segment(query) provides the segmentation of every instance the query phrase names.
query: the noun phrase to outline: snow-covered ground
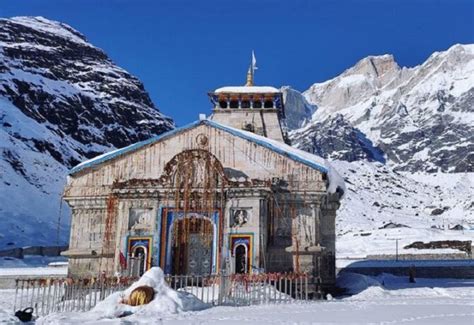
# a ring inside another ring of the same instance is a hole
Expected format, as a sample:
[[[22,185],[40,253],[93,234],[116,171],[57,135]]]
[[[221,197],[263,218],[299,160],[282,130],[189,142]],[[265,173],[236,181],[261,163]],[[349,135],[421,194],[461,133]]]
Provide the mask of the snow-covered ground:
[[[147,280],[136,284],[127,290],[128,293],[139,284],[149,283],[155,288],[155,300],[144,307],[129,307],[119,304],[119,293],[108,298],[94,310],[84,313],[68,313],[54,314],[38,319],[37,324],[203,324],[342,324],[387,324],[400,323],[423,324],[472,324],[474,320],[474,280],[434,279],[416,279],[416,284],[409,283],[407,277],[398,277],[385,274],[377,277],[371,277],[349,273],[339,278],[338,282],[341,287],[345,287],[352,296],[325,301],[299,302],[284,304],[272,304],[244,307],[210,307],[206,309],[195,298],[175,292],[168,288],[163,287],[163,283]],[[12,313],[14,290],[0,290],[0,323],[12,323],[14,319]],[[125,310],[133,312],[134,315],[118,318],[114,317]]]
[[[379,163],[335,161],[331,163],[345,179],[347,191],[337,215],[336,227],[337,235],[337,258],[362,258],[374,254],[396,254],[396,239],[398,239],[399,254],[413,254],[462,253],[458,250],[448,249],[427,250],[405,249],[403,247],[416,241],[467,240],[474,241],[474,173],[447,174],[443,173],[423,174],[398,173]],[[462,225],[465,230],[449,230],[455,225]],[[398,224],[399,228],[383,228],[390,223]]]

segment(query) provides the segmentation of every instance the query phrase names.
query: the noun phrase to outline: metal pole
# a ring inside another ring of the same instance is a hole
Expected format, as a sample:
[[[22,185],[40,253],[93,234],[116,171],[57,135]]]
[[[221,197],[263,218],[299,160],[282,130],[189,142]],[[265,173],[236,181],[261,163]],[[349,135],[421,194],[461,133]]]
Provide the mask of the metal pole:
[[[396,261],[398,261],[398,243],[399,239],[397,237],[396,242]]]
[[[308,300],[308,275],[306,275],[305,278],[305,300]]]
[[[17,299],[18,295],[19,287],[19,281],[17,278],[15,281],[15,296],[14,301],[13,312],[16,312]]]

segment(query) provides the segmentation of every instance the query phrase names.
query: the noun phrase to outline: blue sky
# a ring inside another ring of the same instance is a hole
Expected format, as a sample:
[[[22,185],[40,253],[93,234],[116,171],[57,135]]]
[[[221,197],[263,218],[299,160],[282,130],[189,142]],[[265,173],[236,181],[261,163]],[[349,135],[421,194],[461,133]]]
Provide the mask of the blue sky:
[[[392,53],[401,66],[419,65],[434,51],[446,49],[456,43],[474,43],[474,0],[402,0],[396,1],[368,0],[326,1],[280,0],[245,0],[241,1],[219,0],[162,1],[126,0],[0,0],[0,16],[37,15],[67,23],[86,35],[90,42],[106,51],[113,61],[141,79],[159,109],[174,118],[179,126],[197,119],[199,113],[209,113],[211,108],[206,92],[221,86],[244,84],[252,48],[256,53],[259,69],[256,74],[257,85],[291,86],[303,92],[312,84],[335,76],[365,56]]]

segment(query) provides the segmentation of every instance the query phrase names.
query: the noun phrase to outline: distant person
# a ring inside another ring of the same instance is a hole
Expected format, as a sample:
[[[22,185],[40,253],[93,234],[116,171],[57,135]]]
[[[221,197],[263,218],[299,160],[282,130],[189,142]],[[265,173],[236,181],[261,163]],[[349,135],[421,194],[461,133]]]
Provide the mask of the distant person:
[[[409,282],[412,283],[416,283],[415,279],[416,273],[415,265],[411,265],[409,269]]]

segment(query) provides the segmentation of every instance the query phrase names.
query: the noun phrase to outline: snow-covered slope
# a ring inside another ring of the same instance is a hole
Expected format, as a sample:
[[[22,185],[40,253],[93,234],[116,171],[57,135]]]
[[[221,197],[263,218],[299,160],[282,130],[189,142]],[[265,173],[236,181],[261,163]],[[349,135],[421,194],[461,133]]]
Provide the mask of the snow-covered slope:
[[[374,146],[372,142],[359,130],[355,128],[340,114],[336,114],[325,119],[320,122],[314,121],[306,127],[301,128],[297,132],[297,137],[295,137],[295,132],[289,134],[294,141],[293,145],[299,149],[307,151],[327,159],[334,159],[348,161],[364,160],[373,161],[385,162],[385,158],[381,149]]]
[[[474,173],[420,173],[396,172],[379,163],[360,161],[353,162],[333,161],[332,164],[345,179],[347,190],[337,214],[337,248],[338,258],[351,257],[364,257],[370,254],[395,254],[396,244],[394,240],[399,237],[400,253],[433,253],[431,250],[402,249],[403,247],[416,241],[461,240],[474,240]],[[457,225],[462,225],[465,230],[449,230]]]
[[[289,86],[283,86],[280,90],[283,94],[283,99],[286,107],[291,108],[285,119],[286,125],[289,129],[296,129],[301,127],[305,125],[310,121],[312,116],[317,109],[316,105],[310,104],[301,93],[294,89]]]
[[[297,147],[310,133],[317,134],[319,123],[323,123],[328,118],[340,114],[356,129],[364,134],[377,147],[383,150],[388,164],[399,170],[414,171],[474,172],[474,44],[466,45],[458,44],[443,52],[435,52],[421,65],[411,68],[400,68],[391,55],[371,56],[363,59],[337,77],[322,83],[316,83],[303,93],[308,102],[318,107],[313,116],[313,121],[291,134],[292,141]],[[291,111],[291,107],[286,106],[287,111]]]
[[[87,42],[84,36],[67,25],[40,17],[17,17],[9,19],[0,19],[0,248],[39,244],[55,245],[57,222],[60,210],[60,196],[68,169],[80,162],[103,152],[154,136],[174,127],[172,120],[162,115],[154,106],[140,81],[113,63],[102,50]],[[68,220],[62,220],[62,244],[68,239]],[[67,211],[63,211],[64,216],[68,215]]]

